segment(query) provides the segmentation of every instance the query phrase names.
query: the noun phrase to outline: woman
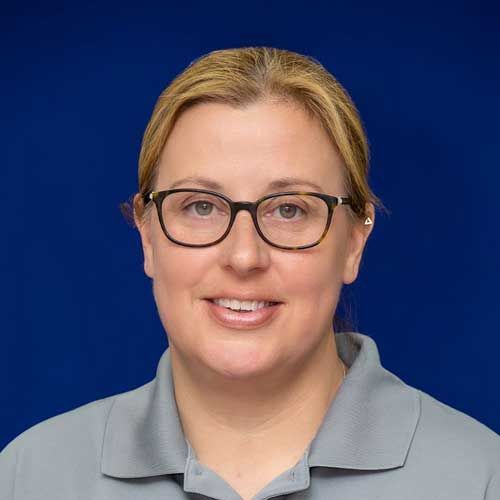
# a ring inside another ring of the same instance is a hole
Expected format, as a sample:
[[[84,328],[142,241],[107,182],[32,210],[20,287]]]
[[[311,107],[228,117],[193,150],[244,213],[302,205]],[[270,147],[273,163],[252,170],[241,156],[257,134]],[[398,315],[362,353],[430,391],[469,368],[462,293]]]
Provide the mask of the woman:
[[[8,445],[0,459],[0,498],[12,500],[89,498],[102,500],[207,498],[226,499],[306,498],[463,499],[500,499],[500,437],[482,424],[411,387],[381,366],[375,340],[361,333],[335,333],[332,323],[342,286],[356,280],[364,247],[375,223],[375,207],[384,207],[368,186],[368,146],[360,119],[350,97],[334,78],[314,60],[291,52],[263,47],[214,51],[191,64],[161,95],[145,132],[139,163],[139,192],[133,199],[133,216],[142,241],[145,273],[152,279],[155,302],[169,341],[153,381],[134,390],[94,402],[34,426]]]

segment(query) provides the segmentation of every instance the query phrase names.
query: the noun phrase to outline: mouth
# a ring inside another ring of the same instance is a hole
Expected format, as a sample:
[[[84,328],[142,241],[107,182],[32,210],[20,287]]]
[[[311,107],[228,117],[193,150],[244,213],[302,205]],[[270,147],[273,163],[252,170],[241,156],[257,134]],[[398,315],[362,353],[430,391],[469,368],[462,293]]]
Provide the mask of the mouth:
[[[266,325],[279,315],[283,303],[271,300],[251,300],[240,301],[233,299],[228,299],[208,298],[203,301],[207,303],[210,315],[217,323],[228,328],[245,330],[254,329]]]
[[[281,302],[265,299],[253,299],[245,300],[222,298],[209,298],[205,300],[217,305],[237,312],[246,313],[253,312],[260,309],[267,307],[271,307],[281,303]]]

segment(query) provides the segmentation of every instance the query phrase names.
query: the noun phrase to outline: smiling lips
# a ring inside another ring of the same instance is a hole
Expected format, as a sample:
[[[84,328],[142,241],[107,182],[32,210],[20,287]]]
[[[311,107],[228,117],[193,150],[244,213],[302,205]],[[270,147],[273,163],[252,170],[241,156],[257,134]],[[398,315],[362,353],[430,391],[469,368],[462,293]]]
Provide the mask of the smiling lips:
[[[215,321],[223,326],[236,329],[253,329],[262,326],[271,320],[277,314],[283,303],[268,301],[240,301],[236,299],[208,299],[204,301],[208,304],[209,314]]]
[[[216,298],[211,300],[219,306],[225,307],[237,311],[255,311],[258,309],[275,304],[277,302],[267,301],[247,300],[241,301],[237,299]]]

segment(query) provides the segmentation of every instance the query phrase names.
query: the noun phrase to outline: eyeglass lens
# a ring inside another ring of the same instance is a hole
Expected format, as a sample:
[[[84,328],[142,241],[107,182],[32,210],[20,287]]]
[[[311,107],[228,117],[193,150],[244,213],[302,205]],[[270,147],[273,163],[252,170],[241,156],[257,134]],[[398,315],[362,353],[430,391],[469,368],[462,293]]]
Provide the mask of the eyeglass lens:
[[[257,217],[259,228],[266,238],[276,245],[293,247],[313,244],[319,240],[324,231],[328,217],[328,207],[324,200],[312,195],[296,195],[281,195],[267,199],[258,206]],[[207,193],[191,192],[175,192],[166,196],[162,204],[162,217],[167,232],[176,240],[182,243],[193,245],[199,245],[208,244],[217,240],[225,233],[229,224],[231,212],[229,204],[222,198]]]

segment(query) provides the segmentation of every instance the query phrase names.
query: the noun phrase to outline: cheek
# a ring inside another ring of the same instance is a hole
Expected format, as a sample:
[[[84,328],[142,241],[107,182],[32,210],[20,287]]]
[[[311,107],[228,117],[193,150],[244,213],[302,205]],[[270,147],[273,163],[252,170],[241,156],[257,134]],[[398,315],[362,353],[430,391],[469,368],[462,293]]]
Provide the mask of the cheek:
[[[332,322],[337,306],[342,285],[342,266],[338,256],[331,247],[330,250],[313,255],[304,255],[301,261],[297,263],[295,272],[289,272],[286,286],[292,291],[290,295],[294,304],[290,321],[297,326],[297,335],[302,336],[304,331],[323,333],[331,330]],[[318,339],[313,335],[309,335],[309,340],[313,344]]]
[[[287,281],[287,288],[291,291],[291,295],[302,298],[309,301],[320,301],[326,298],[325,294],[331,296],[332,292],[341,286],[342,267],[333,251],[328,252],[322,252],[315,255],[305,255],[300,257],[295,264],[293,270],[289,269]]]
[[[172,245],[165,245],[156,252],[154,257],[155,277],[153,283],[153,289],[158,311],[164,325],[168,322],[173,322],[178,317],[184,317],[196,297],[196,293],[203,280],[204,273],[207,268],[207,260],[199,251],[194,254],[195,249],[184,248]]]

